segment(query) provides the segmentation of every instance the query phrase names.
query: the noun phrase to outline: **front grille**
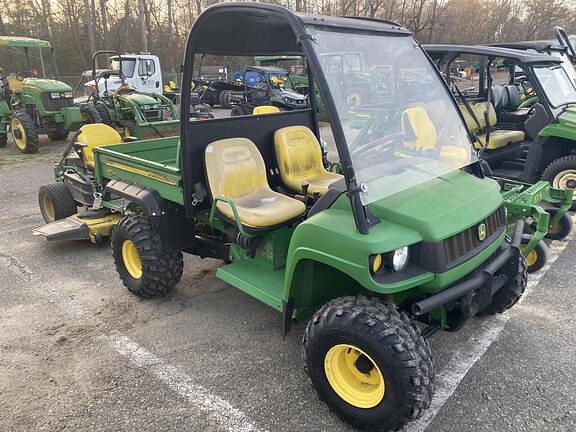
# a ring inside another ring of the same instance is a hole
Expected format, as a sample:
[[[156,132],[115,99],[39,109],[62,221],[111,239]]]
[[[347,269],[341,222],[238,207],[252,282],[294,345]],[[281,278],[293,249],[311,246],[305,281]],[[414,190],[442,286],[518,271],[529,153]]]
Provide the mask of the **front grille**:
[[[162,118],[162,111],[160,110],[149,110],[143,112],[144,116],[147,121],[160,121]]]
[[[448,268],[458,264],[469,256],[473,252],[477,249],[482,248],[487,245],[494,234],[500,233],[505,224],[505,212],[504,207],[501,207],[484,220],[461,232],[444,240],[444,250],[446,259],[446,263]],[[485,225],[485,236],[483,240],[480,239],[479,232],[481,223]]]
[[[61,108],[72,107],[74,106],[73,98],[69,98],[51,99],[50,97],[50,93],[44,93],[42,94],[44,109],[47,111],[59,111]]]

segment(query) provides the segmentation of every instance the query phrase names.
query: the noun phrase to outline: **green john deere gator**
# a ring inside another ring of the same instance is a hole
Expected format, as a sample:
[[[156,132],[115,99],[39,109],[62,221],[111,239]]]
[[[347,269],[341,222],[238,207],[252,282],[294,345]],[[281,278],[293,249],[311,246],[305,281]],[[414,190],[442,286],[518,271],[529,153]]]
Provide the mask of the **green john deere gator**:
[[[46,133],[53,140],[64,140],[70,131],[77,130],[83,123],[96,123],[101,120],[98,114],[89,104],[74,105],[72,88],[67,84],[57,80],[58,73],[52,46],[48,41],[23,37],[9,36],[0,36],[0,57],[5,61],[15,60],[14,50],[23,50],[27,68],[10,75],[0,69],[0,147],[6,146],[8,133],[10,132],[17,147],[24,153],[35,153],[38,149],[38,135]],[[37,51],[42,75],[32,66],[31,50]],[[43,53],[44,48],[50,51],[52,74],[48,74],[49,67]],[[8,71],[12,64],[3,64],[4,70]]]
[[[183,272],[183,253],[223,259],[216,276],[279,312],[286,333],[294,321],[309,320],[303,342],[306,370],[320,398],[346,422],[363,429],[395,430],[420,417],[431,404],[436,374],[427,338],[439,330],[457,331],[473,316],[501,313],[514,305],[523,294],[527,280],[526,264],[519,250],[525,221],[518,220],[511,237],[506,236],[506,207],[497,182],[486,176],[472,149],[472,142],[456,103],[437,69],[406,28],[385,21],[300,15],[278,6],[259,3],[230,3],[210,6],[197,18],[187,41],[182,89],[181,119],[189,118],[193,62],[200,54],[242,56],[276,55],[304,55],[311,75],[311,94],[317,86],[326,107],[343,174],[328,173],[323,164],[314,97],[309,109],[215,119],[202,122],[181,122],[181,136],[105,146],[107,126],[99,125],[83,132],[83,143],[77,146],[79,159],[93,157],[93,177],[84,179],[90,210],[122,218],[112,230],[112,252],[120,279],[131,292],[144,298],[162,294],[176,286]],[[391,71],[388,92],[379,102],[379,109],[360,131],[349,128],[349,104],[338,96],[337,83],[328,79],[321,56],[351,45],[362,54],[367,67],[384,66]],[[57,199],[45,198],[54,211],[78,203],[60,195]],[[46,226],[65,230],[66,217]]]

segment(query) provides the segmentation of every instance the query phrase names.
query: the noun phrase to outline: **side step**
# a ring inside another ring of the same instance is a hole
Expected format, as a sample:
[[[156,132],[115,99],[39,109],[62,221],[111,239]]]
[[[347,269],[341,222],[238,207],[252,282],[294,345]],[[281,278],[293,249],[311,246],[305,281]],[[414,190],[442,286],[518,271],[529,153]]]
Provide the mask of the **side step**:
[[[101,217],[88,218],[83,215],[74,215],[64,219],[55,221],[41,227],[34,229],[32,233],[37,236],[43,236],[50,241],[75,240],[89,240],[93,243],[97,244],[105,237],[109,236],[111,228],[122,218],[121,214],[115,213],[113,214],[107,214]]]
[[[283,270],[278,270],[274,271],[259,265],[254,259],[241,259],[217,269],[216,273],[217,277],[261,301],[271,307],[281,312],[284,308],[282,303],[284,284],[284,278],[285,274]]]

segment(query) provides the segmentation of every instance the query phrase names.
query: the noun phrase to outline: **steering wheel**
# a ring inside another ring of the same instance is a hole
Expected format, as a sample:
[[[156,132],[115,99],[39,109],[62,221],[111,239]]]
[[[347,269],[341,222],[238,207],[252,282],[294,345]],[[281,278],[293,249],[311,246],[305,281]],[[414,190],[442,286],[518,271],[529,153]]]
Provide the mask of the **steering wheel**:
[[[16,79],[19,81],[23,81],[26,78],[32,78],[34,75],[32,71],[22,71],[24,72],[20,72],[16,75]]]
[[[351,153],[353,155],[365,159],[370,159],[375,155],[379,156],[386,155],[388,151],[399,146],[402,142],[403,132],[398,132],[381,137],[363,144],[355,148]],[[377,160],[381,158],[376,158]]]

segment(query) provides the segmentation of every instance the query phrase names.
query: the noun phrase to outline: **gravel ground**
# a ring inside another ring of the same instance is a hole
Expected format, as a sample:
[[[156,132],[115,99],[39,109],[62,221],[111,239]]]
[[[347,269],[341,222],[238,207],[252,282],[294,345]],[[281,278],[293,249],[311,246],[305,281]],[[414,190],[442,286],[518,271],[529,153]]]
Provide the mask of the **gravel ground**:
[[[42,142],[39,155],[21,156],[13,146],[0,150],[0,368],[0,431],[214,431],[239,430],[298,431],[350,431],[319,401],[303,370],[300,342],[304,326],[300,323],[283,341],[279,314],[216,278],[214,272],[221,262],[185,256],[185,275],[174,291],[164,298],[143,300],[130,295],[117,278],[108,245],[97,247],[85,242],[50,243],[31,235],[31,230],[43,223],[36,204],[38,186],[52,181],[52,166],[65,144]],[[430,340],[439,376],[447,376],[470,363],[471,351],[492,335],[494,344],[489,343],[461,382],[439,388],[446,396],[446,403],[439,405],[435,418],[407,430],[450,431],[576,431],[576,411],[573,392],[576,374],[576,339],[574,327],[576,307],[570,299],[576,270],[574,260],[576,245],[572,241],[523,302],[503,317],[483,321],[475,318],[460,333],[439,333]]]

